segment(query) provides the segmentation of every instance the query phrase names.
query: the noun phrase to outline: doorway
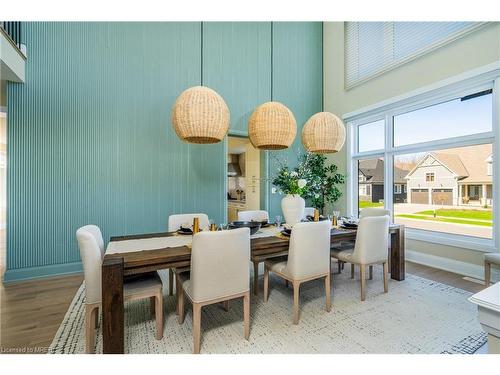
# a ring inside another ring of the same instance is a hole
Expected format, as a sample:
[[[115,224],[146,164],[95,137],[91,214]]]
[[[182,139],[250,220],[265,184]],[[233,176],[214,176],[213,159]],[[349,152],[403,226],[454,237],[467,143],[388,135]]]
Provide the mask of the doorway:
[[[227,188],[226,192],[227,200],[227,218],[228,222],[234,221],[238,219],[238,212],[248,210],[257,210],[261,209],[261,153],[258,149],[254,148],[247,137],[228,136],[227,147]]]

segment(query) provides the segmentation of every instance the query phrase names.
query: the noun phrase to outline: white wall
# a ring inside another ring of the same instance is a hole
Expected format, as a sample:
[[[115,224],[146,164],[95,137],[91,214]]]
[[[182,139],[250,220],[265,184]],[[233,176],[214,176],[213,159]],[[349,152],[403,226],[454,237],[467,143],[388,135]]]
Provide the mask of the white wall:
[[[350,112],[417,89],[459,74],[500,60],[500,22],[492,23],[470,34],[463,38],[431,52],[349,90],[344,89],[344,22],[325,22],[324,27],[324,98],[325,110],[340,116]],[[478,266],[482,265],[482,253],[474,250],[453,248],[448,246],[440,246],[420,241],[407,240],[407,248],[423,255],[429,254],[471,264]],[[343,151],[329,157],[334,162],[339,166],[340,171],[346,171],[346,147]],[[345,212],[347,206],[344,192],[344,198],[334,206]]]

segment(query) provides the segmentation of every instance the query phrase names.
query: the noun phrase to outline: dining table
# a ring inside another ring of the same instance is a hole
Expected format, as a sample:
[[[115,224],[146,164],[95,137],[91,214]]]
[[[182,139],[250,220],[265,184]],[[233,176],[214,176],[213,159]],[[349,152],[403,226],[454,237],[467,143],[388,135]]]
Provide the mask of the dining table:
[[[102,319],[103,353],[115,354],[124,353],[124,300],[123,291],[124,279],[160,270],[190,267],[192,235],[182,235],[175,232],[161,232],[158,233],[137,234],[111,237],[105,253],[102,265]],[[250,236],[251,248],[250,259],[254,266],[253,287],[254,295],[258,294],[258,265],[268,259],[288,255],[289,239],[280,229],[272,225],[261,229],[255,234]],[[405,280],[405,248],[404,225],[391,224],[389,228],[389,245],[388,252],[391,278],[400,281]],[[355,241],[357,230],[352,228],[331,227],[331,247],[343,242]]]

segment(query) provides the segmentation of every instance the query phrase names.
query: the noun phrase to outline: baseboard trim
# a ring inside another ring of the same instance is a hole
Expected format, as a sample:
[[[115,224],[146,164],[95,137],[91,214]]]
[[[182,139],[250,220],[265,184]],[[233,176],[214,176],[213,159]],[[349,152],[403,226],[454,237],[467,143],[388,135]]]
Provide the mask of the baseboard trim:
[[[470,263],[420,252],[407,249],[405,255],[407,261],[455,273],[460,275],[472,277],[480,280],[484,280],[484,267],[482,266]],[[500,270],[492,268],[492,282],[500,281]]]
[[[81,273],[83,270],[81,262],[69,263],[52,265],[33,267],[18,269],[6,269],[4,276],[3,283],[6,284],[19,281],[23,281],[59,276]]]

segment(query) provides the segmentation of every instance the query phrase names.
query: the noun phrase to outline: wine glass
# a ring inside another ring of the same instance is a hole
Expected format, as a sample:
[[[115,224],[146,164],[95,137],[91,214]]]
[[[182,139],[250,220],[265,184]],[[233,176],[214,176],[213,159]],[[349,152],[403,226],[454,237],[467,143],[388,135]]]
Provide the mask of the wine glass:
[[[225,223],[221,223],[219,226],[219,228],[221,231],[226,230],[227,230],[227,224]]]
[[[278,229],[281,225],[282,219],[280,215],[278,215],[275,218],[275,222]]]

